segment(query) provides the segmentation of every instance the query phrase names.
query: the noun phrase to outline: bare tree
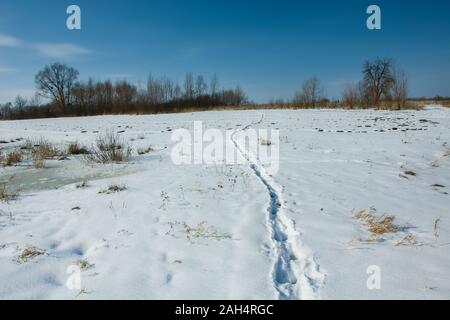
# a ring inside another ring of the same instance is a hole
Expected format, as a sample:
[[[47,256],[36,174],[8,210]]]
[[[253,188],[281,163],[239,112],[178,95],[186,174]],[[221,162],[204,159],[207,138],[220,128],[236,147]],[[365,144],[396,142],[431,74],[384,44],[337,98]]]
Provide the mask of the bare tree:
[[[184,85],[185,94],[185,98],[190,99],[192,99],[194,96],[194,82],[192,72],[191,74],[190,72],[186,74]]]
[[[30,99],[29,104],[30,106],[39,107],[42,103],[42,97],[37,93]]]
[[[211,79],[210,86],[210,92],[211,96],[215,96],[217,93],[219,85],[219,82],[217,74],[214,74]]]
[[[207,85],[202,75],[198,75],[196,79],[195,86],[195,90],[194,90],[196,98],[197,97],[199,97],[207,93]]]
[[[172,80],[167,77],[164,77],[161,81],[162,92],[163,100],[166,103],[172,100],[174,95],[174,85],[172,81]]]
[[[392,97],[394,102],[397,109],[401,109],[405,107],[408,94],[408,82],[407,77],[404,71],[400,70],[396,65],[393,69],[393,76],[392,93]]]
[[[12,113],[12,109],[13,107],[11,102],[8,102],[0,106],[0,117],[3,119],[7,119],[11,118]]]
[[[28,104],[28,100],[25,98],[19,95],[15,98],[14,105],[14,107],[18,109],[24,109],[27,105]]]
[[[355,84],[348,84],[345,88],[342,94],[342,98],[344,106],[352,109],[356,107],[360,104],[361,99],[360,97],[359,86]]]
[[[95,81],[91,78],[86,81],[76,81],[79,73],[74,69],[62,64],[54,64],[46,67],[36,75],[35,81],[39,91],[34,99],[28,102],[19,96],[16,100],[14,109],[13,104],[0,105],[0,119],[28,119],[61,116],[77,116],[122,113],[146,113],[175,112],[182,111],[188,108],[210,109],[225,106],[237,106],[250,103],[243,89],[238,86],[233,89],[218,89],[218,80],[216,75],[212,76],[210,89],[204,77],[200,75],[194,78],[192,73],[187,73],[184,84],[180,86],[179,82],[174,82],[169,78],[164,76],[156,80],[150,75],[148,80],[147,87],[130,83],[125,80],[114,83],[110,81]],[[41,97],[49,97],[50,102],[41,103]]]
[[[148,80],[147,87],[147,91],[148,97],[150,104],[155,105],[160,104],[163,100],[163,92],[161,84],[156,80],[153,78],[151,74],[150,73]]]
[[[378,58],[372,62],[366,61],[363,68],[364,82],[364,86],[368,97],[370,102],[375,106],[379,106],[382,99],[384,98],[388,98],[390,94],[390,91],[394,81],[392,73],[392,64],[391,59],[387,58]]]
[[[294,103],[304,106],[309,107],[316,107],[318,102],[324,99],[323,89],[321,86],[319,81],[317,77],[312,77],[304,82],[301,90],[296,92],[294,99]]]
[[[43,96],[54,100],[62,109],[71,104],[72,100],[72,89],[78,77],[79,72],[73,68],[63,64],[55,63],[53,65],[47,66],[36,75],[35,80],[37,88],[42,95]]]
[[[245,104],[248,100],[247,96],[245,92],[242,88],[242,87],[238,85],[234,90],[235,99],[234,104],[238,106]]]
[[[115,107],[115,111],[120,113],[127,112],[131,111],[133,106],[137,98],[137,90],[136,86],[130,84],[125,80],[119,82],[115,84],[114,88],[115,98],[114,103]]]

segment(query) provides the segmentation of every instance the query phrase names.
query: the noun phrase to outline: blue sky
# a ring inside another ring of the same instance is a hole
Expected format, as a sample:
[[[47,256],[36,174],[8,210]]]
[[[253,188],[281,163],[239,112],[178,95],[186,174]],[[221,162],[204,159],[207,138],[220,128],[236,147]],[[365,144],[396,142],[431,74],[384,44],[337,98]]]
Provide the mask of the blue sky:
[[[229,87],[240,84],[255,101],[262,102],[270,99],[290,98],[305,79],[314,75],[318,76],[330,97],[339,97],[343,86],[361,77],[361,66],[365,59],[386,56],[394,58],[407,72],[410,82],[410,94],[414,96],[450,95],[450,0],[421,1],[407,0],[383,1],[346,0],[341,1],[227,0],[131,0],[127,1],[109,0],[27,0],[1,0],[0,5],[0,103],[12,100],[16,94],[31,95],[34,90],[34,75],[45,65],[57,61],[64,62],[79,69],[82,80],[91,76],[95,79],[126,79],[143,86],[150,72],[156,77],[164,75],[182,81],[186,72],[200,73],[208,77],[217,72],[221,86]],[[71,4],[80,5],[82,12],[82,31],[70,31],[66,29],[66,7]],[[366,8],[371,4],[380,5],[382,12],[382,31],[371,31],[366,28]]]

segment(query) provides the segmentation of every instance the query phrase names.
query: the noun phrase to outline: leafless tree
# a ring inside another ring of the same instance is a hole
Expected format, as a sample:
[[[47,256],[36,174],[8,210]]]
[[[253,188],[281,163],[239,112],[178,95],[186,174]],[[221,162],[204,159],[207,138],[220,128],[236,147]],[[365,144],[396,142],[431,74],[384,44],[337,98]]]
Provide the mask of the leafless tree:
[[[361,100],[360,96],[359,87],[357,84],[348,84],[345,88],[342,94],[342,98],[344,106],[352,109],[360,105]]]
[[[155,105],[162,103],[163,99],[163,96],[161,84],[156,80],[153,78],[151,74],[150,73],[148,80],[147,87],[148,99],[150,103],[150,104]]]
[[[185,79],[184,86],[185,94],[185,98],[188,99],[192,99],[194,96],[194,81],[192,73],[191,74],[190,72],[186,74]]]
[[[195,96],[198,97],[202,96],[207,93],[207,85],[202,75],[198,75],[196,79],[194,93],[195,91]]]
[[[35,80],[37,88],[42,95],[43,96],[54,100],[63,110],[72,103],[72,89],[78,77],[78,71],[73,68],[63,64],[55,63],[53,65],[47,66],[36,75]]]
[[[314,76],[304,82],[301,90],[296,92],[294,99],[294,103],[302,106],[311,107],[316,107],[318,102],[324,99],[324,91],[320,84],[318,78]]]
[[[137,96],[137,88],[125,81],[121,81],[116,83],[114,87],[115,97],[114,101],[115,111],[120,113],[132,111],[133,104],[136,100]]]
[[[78,116],[123,113],[146,113],[177,112],[196,107],[200,110],[208,110],[216,107],[231,106],[237,106],[249,103],[247,96],[243,89],[238,86],[233,89],[218,89],[218,80],[215,74],[211,81],[210,91],[204,77],[200,75],[194,78],[192,74],[187,72],[183,90],[178,82],[174,82],[169,78],[164,76],[155,80],[150,74],[146,88],[139,83],[137,85],[130,83],[125,80],[114,83],[110,81],[95,81],[91,78],[86,81],[76,81],[79,73],[74,69],[61,64],[55,64],[45,67],[36,77],[36,84],[39,90],[39,95],[28,104],[22,97],[15,100],[16,109],[12,104],[0,105],[0,119],[27,119],[64,116]],[[51,103],[41,104],[39,98],[44,96],[51,98]]]
[[[22,110],[27,106],[28,102],[29,101],[25,98],[19,95],[15,98],[14,105],[14,107],[18,109],[22,109]]]
[[[404,71],[400,70],[396,65],[393,69],[393,76],[392,93],[392,97],[394,102],[397,109],[401,109],[405,107],[408,94],[408,82],[407,77]]]
[[[219,82],[217,74],[214,74],[211,79],[210,86],[210,94],[213,96],[215,96],[218,90],[219,84]]]
[[[234,89],[223,90],[218,93],[218,95],[219,99],[222,104],[228,106],[239,106],[247,103],[248,99],[243,89],[239,86],[238,86]]]
[[[162,92],[163,100],[166,103],[172,100],[174,95],[174,85],[171,79],[164,77],[161,81]]]
[[[366,61],[364,64],[363,70],[364,80],[364,86],[365,90],[370,102],[373,106],[378,107],[380,103],[383,98],[388,98],[390,94],[390,91],[394,82],[394,79],[392,73],[392,64],[391,59],[387,58],[377,58],[374,62]]]
[[[11,102],[8,102],[0,106],[0,117],[3,119],[7,119],[11,118],[12,112],[13,107]]]
[[[38,94],[37,93],[30,99],[29,104],[30,106],[39,107],[42,103],[42,97]]]

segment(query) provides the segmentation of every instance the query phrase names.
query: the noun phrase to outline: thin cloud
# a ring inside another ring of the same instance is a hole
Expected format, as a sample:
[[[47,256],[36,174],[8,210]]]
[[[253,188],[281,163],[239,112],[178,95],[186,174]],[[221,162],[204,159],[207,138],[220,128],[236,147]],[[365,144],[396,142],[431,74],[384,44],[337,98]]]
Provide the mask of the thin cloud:
[[[39,43],[32,46],[42,55],[51,58],[66,58],[72,56],[80,55],[84,55],[92,53],[92,51],[86,48],[76,45],[68,43]]]
[[[23,45],[23,41],[17,38],[11,36],[0,34],[0,46],[7,47],[13,47],[11,48],[19,47]]]
[[[16,69],[5,67],[0,67],[0,74],[2,74],[11,73],[16,71]]]
[[[0,34],[0,47],[20,48],[25,49],[31,49],[36,51],[43,56],[51,58],[66,58],[74,56],[90,54],[92,51],[86,48],[75,44],[69,43],[27,43],[20,39],[8,35]]]

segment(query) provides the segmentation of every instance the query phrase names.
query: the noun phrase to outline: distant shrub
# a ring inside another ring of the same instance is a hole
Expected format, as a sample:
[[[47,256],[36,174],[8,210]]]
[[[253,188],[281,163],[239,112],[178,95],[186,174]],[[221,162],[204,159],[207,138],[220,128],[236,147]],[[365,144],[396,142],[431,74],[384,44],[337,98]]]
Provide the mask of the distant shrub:
[[[31,140],[26,140],[25,143],[20,146],[20,149],[23,150],[32,150],[33,148],[33,144]]]
[[[99,192],[101,194],[109,194],[121,192],[126,190],[127,189],[126,185],[112,184],[110,185],[109,185],[107,189]]]
[[[82,146],[77,142],[74,142],[70,144],[67,149],[67,154],[72,155],[82,155],[89,154],[89,151],[86,147]]]
[[[143,155],[149,153],[153,151],[153,148],[150,146],[146,148],[138,148],[137,151],[138,155]]]
[[[92,162],[100,163],[123,162],[128,161],[131,154],[131,148],[122,141],[118,135],[111,132],[109,132],[97,138],[96,144],[91,152],[87,155],[87,159]]]
[[[43,139],[40,139],[40,140],[33,144],[32,157],[33,163],[36,168],[43,168],[44,166],[45,160],[54,158],[55,157],[61,154],[59,150],[53,145],[47,141]]]
[[[10,152],[4,156],[1,156],[0,158],[4,166],[12,166],[16,164],[21,162],[23,158],[22,152],[16,150],[11,152]]]

